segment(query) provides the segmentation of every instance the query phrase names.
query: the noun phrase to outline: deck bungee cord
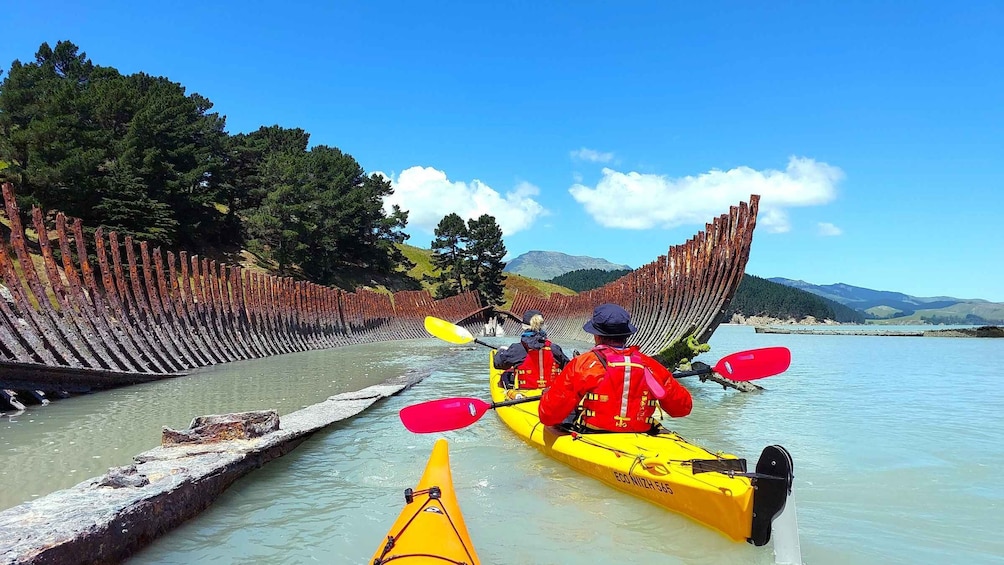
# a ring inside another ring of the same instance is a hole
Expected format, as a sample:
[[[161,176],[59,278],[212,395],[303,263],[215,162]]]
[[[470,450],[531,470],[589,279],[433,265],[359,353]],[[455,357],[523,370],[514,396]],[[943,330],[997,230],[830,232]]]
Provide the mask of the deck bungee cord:
[[[416,487],[404,489],[405,505],[398,515],[381,545],[377,549],[369,562],[373,565],[381,565],[392,562],[413,565],[451,564],[456,565],[479,565],[478,560],[458,503],[449,463],[448,445],[445,439],[439,439],[435,443],[424,472]]]
[[[418,491],[409,488],[405,490],[405,499],[407,504],[413,504],[415,496],[425,495],[425,500],[412,516],[400,529],[396,534],[388,535],[381,555],[372,561],[372,565],[381,565],[398,559],[412,557],[422,557],[436,559],[456,565],[470,565],[475,562],[469,548],[467,552],[469,561],[458,561],[448,557],[426,553],[416,553],[398,554],[386,557],[395,547],[396,543],[418,516],[423,512],[435,512],[443,514],[447,519],[453,531],[460,538],[461,534],[446,508],[439,502],[443,493],[438,485]],[[429,505],[434,501],[438,503],[434,506]]]

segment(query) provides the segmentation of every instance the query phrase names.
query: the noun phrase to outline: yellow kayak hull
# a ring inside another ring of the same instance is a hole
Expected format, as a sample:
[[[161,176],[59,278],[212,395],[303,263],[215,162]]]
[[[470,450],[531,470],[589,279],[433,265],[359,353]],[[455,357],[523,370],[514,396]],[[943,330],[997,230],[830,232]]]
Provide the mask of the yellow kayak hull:
[[[736,541],[750,541],[753,519],[754,489],[750,478],[730,475],[724,472],[695,472],[694,460],[705,461],[696,465],[700,469],[708,465],[718,465],[724,469],[737,467],[739,460],[735,455],[710,452],[671,432],[655,435],[632,433],[606,433],[578,434],[540,424],[538,413],[538,401],[496,408],[497,416],[518,436],[547,455],[583,473],[618,489],[688,517],[715,530]],[[496,370],[490,358],[490,389],[493,402],[509,401],[514,393],[501,388],[499,381],[501,371]],[[518,391],[525,397],[538,396],[541,390]]]
[[[441,565],[448,563],[475,565],[480,563],[473,546],[455,494],[449,460],[448,442],[444,439],[438,439],[435,444],[424,472],[416,487],[405,491],[406,505],[369,563],[376,565],[389,562],[395,565]]]

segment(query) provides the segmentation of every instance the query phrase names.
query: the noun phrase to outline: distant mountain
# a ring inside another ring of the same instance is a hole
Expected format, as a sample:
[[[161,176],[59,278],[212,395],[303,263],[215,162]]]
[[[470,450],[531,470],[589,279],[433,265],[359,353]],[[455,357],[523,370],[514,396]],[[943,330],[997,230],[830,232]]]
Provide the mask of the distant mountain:
[[[503,271],[541,280],[549,280],[571,271],[586,269],[597,269],[609,271],[616,270],[630,270],[629,265],[618,265],[603,259],[584,256],[573,256],[558,252],[542,251],[529,251],[509,261]]]
[[[961,299],[947,296],[925,297],[917,297],[898,292],[876,290],[840,283],[828,285],[818,285],[799,280],[776,277],[767,280],[809,292],[865,313],[871,318],[908,322],[951,323],[1004,323],[1004,304],[978,300]]]
[[[898,292],[886,291],[881,291],[840,283],[828,285],[817,285],[799,280],[795,280],[779,277],[775,277],[768,280],[810,292],[861,311],[877,308],[896,310],[902,313],[912,313],[919,309],[936,309],[951,306],[964,301],[957,298],[943,296],[935,297],[917,297]]]

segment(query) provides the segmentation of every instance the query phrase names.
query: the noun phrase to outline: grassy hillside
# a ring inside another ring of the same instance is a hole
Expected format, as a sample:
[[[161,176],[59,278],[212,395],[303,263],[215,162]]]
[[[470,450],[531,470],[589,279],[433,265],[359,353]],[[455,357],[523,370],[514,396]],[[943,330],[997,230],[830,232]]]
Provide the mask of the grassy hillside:
[[[876,318],[890,318],[902,313],[902,310],[897,309],[890,306],[876,306],[863,311]]]
[[[554,293],[558,293],[566,295],[573,295],[577,292],[559,285],[511,273],[505,273],[503,309],[509,309],[517,292],[521,294],[528,294],[532,296],[547,297]],[[399,244],[399,248],[402,252],[415,266],[406,272],[402,272],[401,276],[413,281],[419,287],[433,292],[435,285],[425,280],[425,275],[437,276],[440,272],[432,266],[432,251],[405,244]],[[391,290],[384,285],[368,287],[383,291]]]
[[[431,261],[432,257],[432,251],[428,249],[424,249],[406,244],[398,244],[397,246],[408,260],[416,265],[406,272],[408,276],[418,281],[423,289],[432,290],[433,285],[423,280],[426,274],[431,276],[438,275],[438,271],[433,266]]]
[[[505,273],[505,288],[504,295],[505,303],[502,309],[509,309],[512,304],[517,291],[522,295],[528,294],[532,296],[547,297],[554,293],[562,294],[571,296],[577,294],[575,291],[552,283],[539,280],[512,273]]]
[[[872,324],[920,324],[936,322],[953,324],[964,323],[970,323],[981,324],[985,323],[996,324],[1004,323],[1004,304],[982,301],[965,301],[951,306],[934,309],[918,309],[912,315],[879,320],[867,320]],[[966,320],[966,316],[977,316],[980,320]]]

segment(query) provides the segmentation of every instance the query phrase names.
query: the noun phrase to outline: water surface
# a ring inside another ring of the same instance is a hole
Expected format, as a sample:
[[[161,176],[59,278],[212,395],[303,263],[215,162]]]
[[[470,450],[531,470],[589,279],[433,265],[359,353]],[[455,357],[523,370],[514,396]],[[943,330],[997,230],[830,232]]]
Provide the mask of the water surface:
[[[71,441],[89,444],[60,459],[78,468],[76,481],[103,472],[114,455],[122,462],[156,443],[161,425],[184,426],[196,414],[277,406],[285,414],[313,401],[425,363],[443,364],[424,382],[312,437],[292,453],[239,480],[211,508],[135,556],[130,563],[367,563],[403,505],[403,489],[415,485],[436,437],[448,437],[460,503],[482,562],[506,564],[655,563],[772,563],[771,550],[733,542],[693,522],[581,476],[517,440],[491,412],[470,428],[439,435],[417,436],[406,431],[395,414],[405,405],[446,396],[487,397],[486,348],[457,347],[432,340],[414,340],[295,355],[213,369],[206,375],[85,397],[88,409],[63,401],[19,415],[17,426],[0,420],[0,442],[7,471],[10,448],[22,456],[52,440],[50,451]],[[803,557],[808,564],[1001,563],[1004,552],[1004,489],[991,473],[1004,465],[1001,372],[997,365],[1004,356],[1004,340],[944,338],[756,334],[745,326],[721,326],[702,359],[710,363],[736,350],[783,344],[792,350],[794,364],[786,374],[759,381],[768,390],[747,395],[692,379],[683,381],[696,396],[693,415],[666,423],[693,442],[755,461],[765,444],[786,445],[795,460],[795,489]],[[41,465],[52,477],[31,477],[35,492],[66,477],[57,467]],[[0,475],[4,492],[27,479],[21,471],[16,481]],[[95,450],[103,456],[99,466],[87,460]],[[585,344],[560,344],[569,351]]]

